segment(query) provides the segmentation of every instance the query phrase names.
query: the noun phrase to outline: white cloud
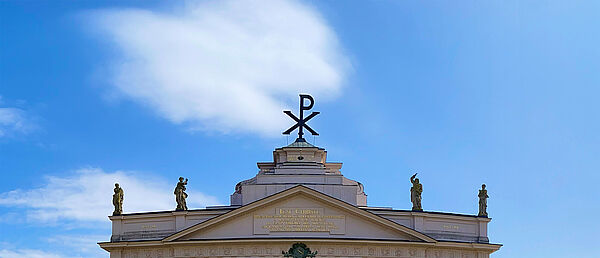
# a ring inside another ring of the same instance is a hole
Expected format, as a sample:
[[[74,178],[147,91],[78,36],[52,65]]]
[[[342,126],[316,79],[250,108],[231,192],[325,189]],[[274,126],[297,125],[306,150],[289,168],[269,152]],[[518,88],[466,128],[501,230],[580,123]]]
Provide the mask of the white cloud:
[[[30,258],[62,258],[67,257],[58,254],[46,252],[46,251],[30,249],[0,249],[0,258],[21,258],[25,257]]]
[[[162,116],[175,123],[183,123],[190,127],[222,132],[249,132],[270,137],[278,135],[291,124],[282,113],[287,103],[297,103],[299,92],[311,93],[320,100],[334,97],[339,94],[346,73],[351,66],[343,53],[334,32],[314,8],[295,1],[227,1],[192,2],[181,9],[167,13],[135,9],[117,9],[92,12],[92,29],[117,46],[120,56],[113,63],[112,83],[117,92],[153,109]]]
[[[46,240],[50,245],[55,246],[60,246],[62,249],[67,250],[71,253],[79,254],[83,257],[107,257],[108,253],[104,250],[99,247],[97,243],[98,241],[110,239],[110,235],[58,235],[47,238]]]
[[[113,213],[112,198],[114,183],[119,182],[124,191],[124,202],[123,209],[125,213],[164,210],[172,210],[176,207],[173,192],[177,178],[172,182],[145,174],[121,171],[107,172],[96,168],[78,169],[73,175],[65,177],[50,176],[46,178],[46,182],[42,187],[31,189],[18,189],[0,194],[0,205],[26,208],[29,219],[41,222],[52,222],[64,219],[84,221],[108,221],[107,216]],[[189,190],[188,207],[195,208],[219,204],[217,198],[195,191]]]
[[[0,110],[0,137],[4,137],[16,133],[28,133],[34,129],[35,127],[31,120],[27,118],[27,114],[24,110],[17,108],[6,107],[2,107]]]
[[[58,235],[40,239],[47,243],[47,246],[41,249],[25,248],[20,248],[11,243],[5,242],[0,242],[0,258],[21,258],[25,257],[30,258],[67,258],[78,258],[83,257],[87,258],[102,257],[108,257],[108,253],[97,245],[97,241],[109,239],[110,235]],[[40,245],[40,241],[35,237],[30,240]]]

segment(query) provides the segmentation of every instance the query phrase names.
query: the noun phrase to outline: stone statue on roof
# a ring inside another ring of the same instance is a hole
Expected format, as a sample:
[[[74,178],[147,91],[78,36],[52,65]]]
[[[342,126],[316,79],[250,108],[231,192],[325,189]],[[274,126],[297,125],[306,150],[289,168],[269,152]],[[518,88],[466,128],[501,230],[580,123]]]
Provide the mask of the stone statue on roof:
[[[410,179],[410,180],[412,184],[411,190],[410,188],[411,194],[412,210],[415,211],[423,211],[421,204],[421,195],[423,191],[422,184],[420,183],[418,178],[416,178],[417,173],[415,173]]]
[[[122,209],[124,193],[122,187],[121,189],[118,183],[115,183],[115,185],[113,197],[112,201],[114,206],[114,209],[113,216],[120,215],[122,214]]]
[[[486,185],[484,184],[482,184],[482,188],[483,189],[479,190],[478,198],[479,196],[479,211],[478,216],[484,217],[488,217],[487,208],[487,198],[489,198],[488,193],[487,195]]]
[[[179,211],[188,210],[186,203],[186,198],[189,196],[185,192],[188,179],[185,179],[185,182],[183,177],[179,177],[179,181],[177,184],[176,188],[174,189],[174,193],[176,197],[177,206],[176,211]]]

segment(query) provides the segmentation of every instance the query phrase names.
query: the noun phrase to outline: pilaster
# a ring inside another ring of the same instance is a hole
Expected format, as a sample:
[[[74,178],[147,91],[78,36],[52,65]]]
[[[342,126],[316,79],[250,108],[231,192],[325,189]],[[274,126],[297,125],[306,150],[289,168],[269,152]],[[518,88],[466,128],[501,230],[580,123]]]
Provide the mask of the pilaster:
[[[112,234],[111,241],[118,241],[122,240],[120,238],[123,233],[123,216],[119,215],[120,216],[109,216],[110,221],[111,219],[112,225]],[[119,239],[114,239],[114,238],[118,238]]]
[[[489,243],[489,239],[487,235],[487,226],[490,220],[491,219],[485,218],[480,218],[479,221],[478,235],[478,239],[477,241],[481,243]]]
[[[179,231],[185,228],[186,228],[187,222],[186,224],[186,219],[188,212],[189,211],[177,211],[173,212],[173,214],[175,217],[175,225],[176,231]]]
[[[422,232],[424,231],[424,218],[420,212],[412,212],[411,215],[412,215],[412,219],[413,229],[417,231]]]

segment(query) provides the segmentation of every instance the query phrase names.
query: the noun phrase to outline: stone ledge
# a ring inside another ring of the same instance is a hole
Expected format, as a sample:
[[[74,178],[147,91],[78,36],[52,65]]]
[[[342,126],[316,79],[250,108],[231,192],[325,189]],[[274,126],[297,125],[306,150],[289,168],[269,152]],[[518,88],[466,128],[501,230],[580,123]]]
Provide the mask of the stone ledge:
[[[489,243],[489,241],[488,237],[470,236],[463,235],[459,234],[435,233],[432,233],[424,232],[423,233],[437,240],[444,241],[455,241],[471,243]]]
[[[129,241],[146,240],[159,240],[164,238],[174,233],[175,233],[175,231],[167,230],[162,230],[160,231],[142,231],[128,232],[122,235],[115,235],[111,236],[111,242]]]

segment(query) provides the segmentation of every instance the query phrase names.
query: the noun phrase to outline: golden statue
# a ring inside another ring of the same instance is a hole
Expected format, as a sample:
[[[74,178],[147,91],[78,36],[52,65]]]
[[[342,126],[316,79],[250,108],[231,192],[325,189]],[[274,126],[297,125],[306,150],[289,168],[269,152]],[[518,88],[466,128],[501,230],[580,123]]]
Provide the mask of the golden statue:
[[[478,198],[479,196],[479,211],[478,216],[487,217],[488,217],[487,208],[487,198],[489,198],[488,193],[487,195],[486,185],[484,184],[482,184],[482,188],[483,189],[479,190]]]
[[[179,181],[174,191],[174,193],[176,197],[177,206],[176,211],[179,211],[188,210],[186,203],[186,198],[189,196],[185,192],[188,179],[185,179],[185,182],[183,177],[179,177]]]
[[[423,211],[421,204],[421,195],[423,191],[422,184],[421,185],[418,178],[416,178],[417,173],[415,173],[410,179],[411,182],[413,186],[412,186],[410,190],[411,192],[411,201],[413,205],[412,207],[412,211]]]
[[[122,187],[121,189],[118,183],[115,183],[113,198],[112,203],[113,201],[114,209],[113,216],[120,215],[122,214],[122,208],[124,193]]]

